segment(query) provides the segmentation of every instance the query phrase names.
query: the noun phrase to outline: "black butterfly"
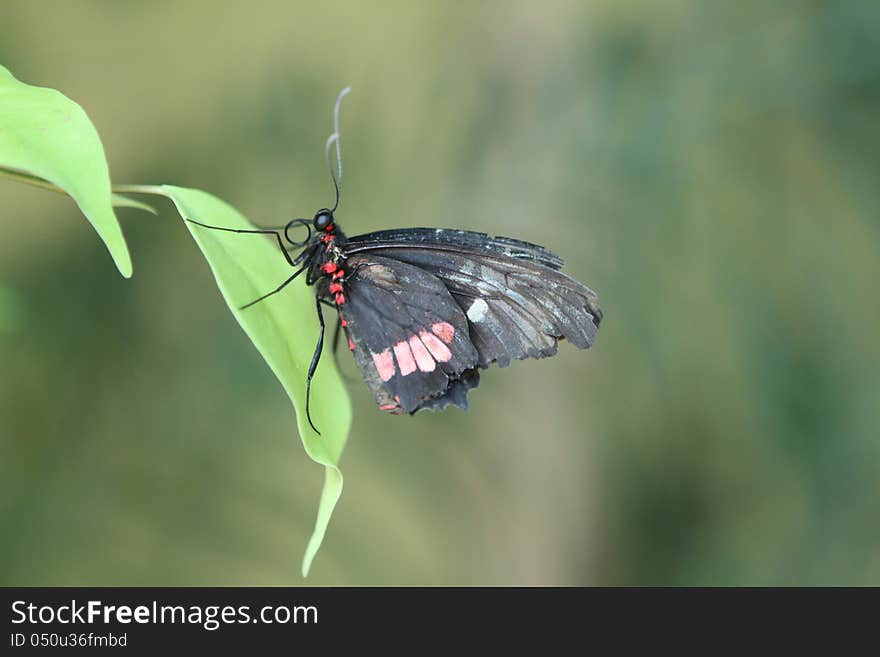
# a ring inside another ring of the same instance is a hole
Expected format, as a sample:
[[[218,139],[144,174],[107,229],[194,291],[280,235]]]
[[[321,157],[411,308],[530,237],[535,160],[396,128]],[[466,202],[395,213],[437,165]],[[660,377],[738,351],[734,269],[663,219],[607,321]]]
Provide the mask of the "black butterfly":
[[[561,272],[563,261],[544,247],[514,239],[461,230],[420,228],[385,230],[347,238],[333,216],[338,206],[342,173],[338,137],[338,108],[348,88],[341,93],[334,109],[335,130],[326,144],[329,162],[331,146],[336,145],[339,177],[330,166],[336,192],[334,208],[318,210],[313,219],[293,219],[281,230],[238,230],[192,223],[229,232],[273,235],[294,273],[275,289],[246,305],[244,309],[276,293],[304,272],[316,291],[316,306],[321,332],[307,376],[307,414],[311,427],[317,431],[308,413],[310,384],[323,349],[324,327],[322,303],[338,311],[337,339],[341,327],[364,378],[381,410],[412,414],[424,408],[441,409],[451,404],[467,408],[467,392],[479,384],[479,371],[496,362],[503,368],[513,359],[542,358],[556,354],[558,340],[565,338],[581,350],[592,346],[602,317],[595,292]],[[291,239],[290,229],[302,225],[309,231],[304,242]],[[288,251],[285,242],[302,250],[293,258]]]

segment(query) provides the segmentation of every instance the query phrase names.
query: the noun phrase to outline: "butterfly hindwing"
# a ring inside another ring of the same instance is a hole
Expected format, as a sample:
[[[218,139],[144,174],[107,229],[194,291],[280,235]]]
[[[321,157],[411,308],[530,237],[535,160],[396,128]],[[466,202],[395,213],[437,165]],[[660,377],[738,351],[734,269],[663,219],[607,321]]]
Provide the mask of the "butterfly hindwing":
[[[479,356],[470,338],[465,313],[439,278],[417,266],[370,253],[352,255],[347,260],[346,300],[341,310],[356,361],[380,406],[387,410],[401,410],[410,414],[422,408],[442,407],[450,402],[466,407],[466,391],[477,384],[478,378],[475,370]]]

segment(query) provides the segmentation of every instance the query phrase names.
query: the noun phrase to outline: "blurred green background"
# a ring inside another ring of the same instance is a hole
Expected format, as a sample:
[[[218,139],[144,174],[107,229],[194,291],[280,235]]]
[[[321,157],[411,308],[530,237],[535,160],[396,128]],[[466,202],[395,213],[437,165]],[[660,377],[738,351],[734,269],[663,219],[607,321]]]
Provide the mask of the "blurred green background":
[[[57,88],[83,105],[103,137],[114,182],[190,185],[219,195],[261,224],[275,225],[328,204],[332,193],[322,153],[335,94],[351,83],[341,118],[346,182],[338,218],[348,233],[416,225],[479,229],[547,244],[567,259],[567,271],[598,291],[606,317],[595,349],[584,353],[562,344],[559,358],[488,371],[469,411],[392,418],[379,412],[345,353],[356,420],[342,464],[346,489],[308,581],[299,578],[299,562],[314,520],[323,471],[304,456],[285,394],[226,309],[205,262],[169,205],[160,200],[161,216],[119,211],[136,266],[133,280],[122,280],[94,232],[68,199],[0,179],[0,584],[14,585],[880,584],[880,302],[880,5],[876,2],[624,2],[536,3],[128,2],[7,0],[0,7],[0,61],[24,82]]]

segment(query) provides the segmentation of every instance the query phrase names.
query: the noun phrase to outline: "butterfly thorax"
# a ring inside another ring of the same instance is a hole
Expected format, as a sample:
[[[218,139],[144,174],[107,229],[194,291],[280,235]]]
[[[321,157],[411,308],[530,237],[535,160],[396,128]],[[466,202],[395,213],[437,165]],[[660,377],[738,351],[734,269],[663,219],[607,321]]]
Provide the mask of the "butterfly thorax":
[[[341,306],[346,303],[345,290],[346,277],[348,273],[343,248],[348,240],[335,221],[330,221],[312,240],[313,254],[310,259],[311,263],[308,282],[316,286],[318,294],[321,298],[329,298],[341,311]]]

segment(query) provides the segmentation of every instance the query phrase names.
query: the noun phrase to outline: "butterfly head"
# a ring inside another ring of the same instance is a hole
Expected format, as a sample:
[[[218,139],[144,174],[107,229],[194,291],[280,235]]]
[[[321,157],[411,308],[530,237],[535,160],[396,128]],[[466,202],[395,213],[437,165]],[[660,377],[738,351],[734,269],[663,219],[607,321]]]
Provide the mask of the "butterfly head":
[[[318,211],[315,215],[313,221],[313,226],[317,232],[332,231],[333,229],[334,218],[332,210],[325,208]]]

